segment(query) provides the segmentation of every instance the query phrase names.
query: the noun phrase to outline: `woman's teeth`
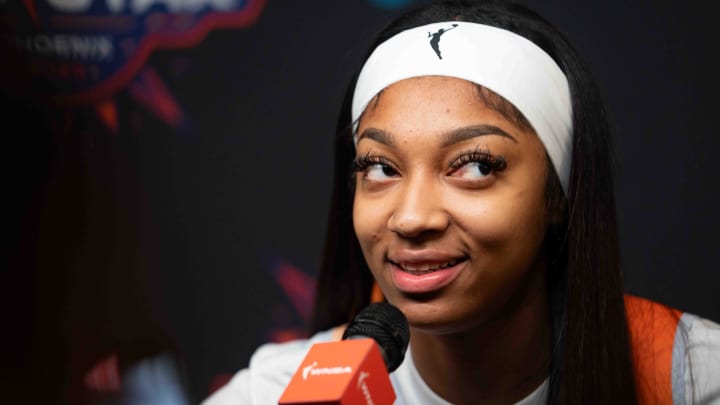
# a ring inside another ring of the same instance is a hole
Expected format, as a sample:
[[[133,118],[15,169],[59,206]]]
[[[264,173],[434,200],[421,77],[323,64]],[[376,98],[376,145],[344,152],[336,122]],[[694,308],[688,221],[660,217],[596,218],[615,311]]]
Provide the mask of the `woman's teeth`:
[[[397,264],[401,269],[407,272],[412,273],[419,274],[423,274],[442,269],[451,267],[457,264],[463,260],[461,259],[457,259],[455,260],[443,263],[431,264]]]

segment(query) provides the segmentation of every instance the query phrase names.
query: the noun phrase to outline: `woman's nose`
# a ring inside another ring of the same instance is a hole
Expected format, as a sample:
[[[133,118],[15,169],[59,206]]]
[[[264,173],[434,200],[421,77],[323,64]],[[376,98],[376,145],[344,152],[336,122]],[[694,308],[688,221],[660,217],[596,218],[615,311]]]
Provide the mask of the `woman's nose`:
[[[442,193],[439,186],[431,181],[417,179],[408,182],[406,186],[398,190],[394,209],[388,221],[388,228],[393,232],[407,238],[417,237],[423,234],[441,232],[447,228],[450,222],[448,214],[444,206]]]

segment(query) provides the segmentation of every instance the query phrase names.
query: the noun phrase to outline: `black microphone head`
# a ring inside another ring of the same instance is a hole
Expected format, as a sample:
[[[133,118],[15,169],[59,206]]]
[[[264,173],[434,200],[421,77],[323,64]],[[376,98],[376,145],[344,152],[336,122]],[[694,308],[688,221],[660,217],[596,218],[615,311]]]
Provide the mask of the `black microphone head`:
[[[359,312],[357,316],[350,322],[343,335],[342,340],[363,337],[373,338],[379,344],[389,373],[393,371],[403,362],[409,339],[409,327],[405,315],[396,307],[386,302],[377,302],[369,305]]]

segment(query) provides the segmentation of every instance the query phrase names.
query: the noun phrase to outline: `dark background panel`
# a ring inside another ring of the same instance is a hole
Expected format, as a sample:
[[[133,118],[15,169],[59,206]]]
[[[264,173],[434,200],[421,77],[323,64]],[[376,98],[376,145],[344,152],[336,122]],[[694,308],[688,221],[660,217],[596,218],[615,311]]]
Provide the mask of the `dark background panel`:
[[[83,373],[113,349],[127,358],[138,358],[167,349],[177,357],[182,377],[193,403],[206,396],[214,382],[244,366],[257,345],[287,333],[301,334],[307,315],[297,303],[305,297],[284,289],[279,274],[294,274],[293,281],[312,279],[320,258],[330,189],[333,130],[344,88],[371,38],[386,20],[403,10],[385,2],[364,0],[299,2],[269,0],[257,23],[247,28],[213,30],[196,47],[155,51],[145,64],[162,82],[183,113],[180,124],[168,124],[126,88],[111,97],[117,106],[119,127],[114,131],[102,123],[91,106],[49,108],[11,93],[2,92],[3,130],[4,239],[0,289],[2,315],[8,325],[2,341],[4,391],[18,396],[42,389],[54,398],[72,397],[81,384]],[[713,3],[526,1],[566,33],[591,66],[606,99],[617,152],[617,196],[627,291],[720,321],[717,233],[720,226],[717,154],[718,62],[715,55],[720,37],[713,26]]]
[[[682,6],[673,2],[604,3],[591,6],[580,3],[566,4],[556,10],[548,9],[548,16],[563,29],[587,59],[596,76],[606,99],[617,153],[617,202],[619,208],[624,265],[628,291],[662,301],[688,311],[703,314],[717,320],[720,316],[720,299],[709,289],[719,279],[716,271],[720,250],[715,248],[720,217],[714,208],[720,200],[714,189],[720,184],[720,174],[712,156],[719,145],[713,117],[718,106],[717,92],[720,88],[720,80],[714,75],[720,64],[713,51],[720,42],[720,36],[714,31],[710,2],[693,2]]]

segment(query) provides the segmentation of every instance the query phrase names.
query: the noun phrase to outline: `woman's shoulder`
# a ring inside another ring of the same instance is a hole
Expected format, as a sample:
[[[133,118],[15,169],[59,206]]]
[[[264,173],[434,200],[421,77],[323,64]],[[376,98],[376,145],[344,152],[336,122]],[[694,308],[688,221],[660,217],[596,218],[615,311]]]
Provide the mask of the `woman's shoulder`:
[[[720,325],[717,321],[705,318],[700,315],[687,312],[659,302],[625,293],[625,304],[629,328],[633,336],[633,340],[639,340],[634,342],[646,346],[651,341],[656,344],[663,343],[673,344],[678,342],[676,338],[685,336],[690,338],[704,340],[710,339],[709,343],[720,343],[714,339],[719,338]],[[645,338],[645,341],[638,341]]]
[[[711,404],[720,404],[720,323],[687,312],[682,314],[677,328],[673,354],[672,378],[677,384],[678,391],[674,393],[675,403],[684,403],[679,400],[684,398],[686,403]]]
[[[713,403],[720,400],[720,325],[715,321],[651,300],[627,294],[625,298],[628,325],[630,333],[637,386],[642,403]]]
[[[252,355],[247,367],[240,370],[224,385],[203,401],[201,405],[246,404],[264,404],[277,403],[282,393],[312,345],[316,343],[337,340],[337,328],[319,332],[306,339],[298,339],[279,343],[273,342],[265,343],[258,347]]]

